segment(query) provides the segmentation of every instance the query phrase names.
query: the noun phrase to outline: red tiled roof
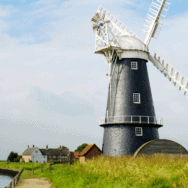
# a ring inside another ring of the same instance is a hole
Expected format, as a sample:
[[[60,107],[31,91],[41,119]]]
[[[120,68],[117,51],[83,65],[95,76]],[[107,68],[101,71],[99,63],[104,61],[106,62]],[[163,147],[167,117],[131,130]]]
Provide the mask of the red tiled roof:
[[[78,157],[79,152],[70,152],[71,154],[71,158],[74,158],[79,159],[79,155]]]
[[[88,144],[81,153],[77,154],[80,156],[84,156],[94,145],[97,146],[94,144]]]

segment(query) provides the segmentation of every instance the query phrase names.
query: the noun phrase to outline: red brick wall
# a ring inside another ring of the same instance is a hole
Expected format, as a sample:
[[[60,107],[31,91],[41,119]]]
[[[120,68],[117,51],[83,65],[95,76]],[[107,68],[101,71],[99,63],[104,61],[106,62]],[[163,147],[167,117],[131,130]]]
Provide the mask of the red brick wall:
[[[86,161],[88,159],[93,159],[91,158],[96,157],[101,155],[101,151],[96,147],[98,146],[94,146],[85,156]]]

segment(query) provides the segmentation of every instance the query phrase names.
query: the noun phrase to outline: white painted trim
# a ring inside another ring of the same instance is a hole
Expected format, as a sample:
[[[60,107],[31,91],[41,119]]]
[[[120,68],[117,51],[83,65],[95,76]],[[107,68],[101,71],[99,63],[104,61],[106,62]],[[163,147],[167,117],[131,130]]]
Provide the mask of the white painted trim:
[[[139,51],[133,50],[135,51],[131,50],[133,51],[129,50],[131,51],[128,50],[126,51],[123,50],[122,54],[121,52],[121,58],[138,58],[143,59],[147,61],[148,61],[149,57],[148,58],[148,53],[143,51]]]

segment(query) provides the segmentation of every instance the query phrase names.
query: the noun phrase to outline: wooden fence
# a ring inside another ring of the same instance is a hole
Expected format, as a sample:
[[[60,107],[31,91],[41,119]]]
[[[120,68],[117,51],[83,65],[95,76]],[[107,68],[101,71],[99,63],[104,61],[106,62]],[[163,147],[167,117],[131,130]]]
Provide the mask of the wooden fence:
[[[19,172],[13,179],[8,186],[4,187],[7,188],[11,188],[15,187],[15,186],[18,182],[22,173],[24,168],[23,169],[19,171]]]
[[[19,172],[13,179],[8,186],[4,187],[7,188],[11,188],[15,187],[15,186],[18,182],[22,173],[24,169],[23,167],[23,169],[19,171]],[[55,164],[49,163],[49,167],[46,168],[44,170],[43,167],[44,163],[36,167],[32,168],[24,168],[27,169],[31,169],[33,172],[34,175],[34,170],[40,167],[41,167],[41,172],[43,172],[43,171],[48,169],[49,168],[49,172],[51,173],[51,166]],[[71,165],[71,160],[70,163]]]
[[[43,165],[45,164],[42,164],[36,167],[32,168],[33,174],[34,176],[34,170],[40,167],[41,167],[41,172],[43,172]]]

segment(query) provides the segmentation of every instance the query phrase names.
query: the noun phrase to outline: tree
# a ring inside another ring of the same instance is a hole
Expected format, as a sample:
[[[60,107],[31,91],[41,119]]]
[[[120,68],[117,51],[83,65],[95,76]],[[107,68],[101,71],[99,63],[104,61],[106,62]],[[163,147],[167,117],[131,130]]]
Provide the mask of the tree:
[[[10,160],[8,161],[13,162],[15,158],[16,159],[18,157],[18,153],[14,153],[12,150],[11,153],[9,155],[7,160]]]
[[[88,144],[85,143],[77,147],[78,148],[74,151],[81,153]]]

